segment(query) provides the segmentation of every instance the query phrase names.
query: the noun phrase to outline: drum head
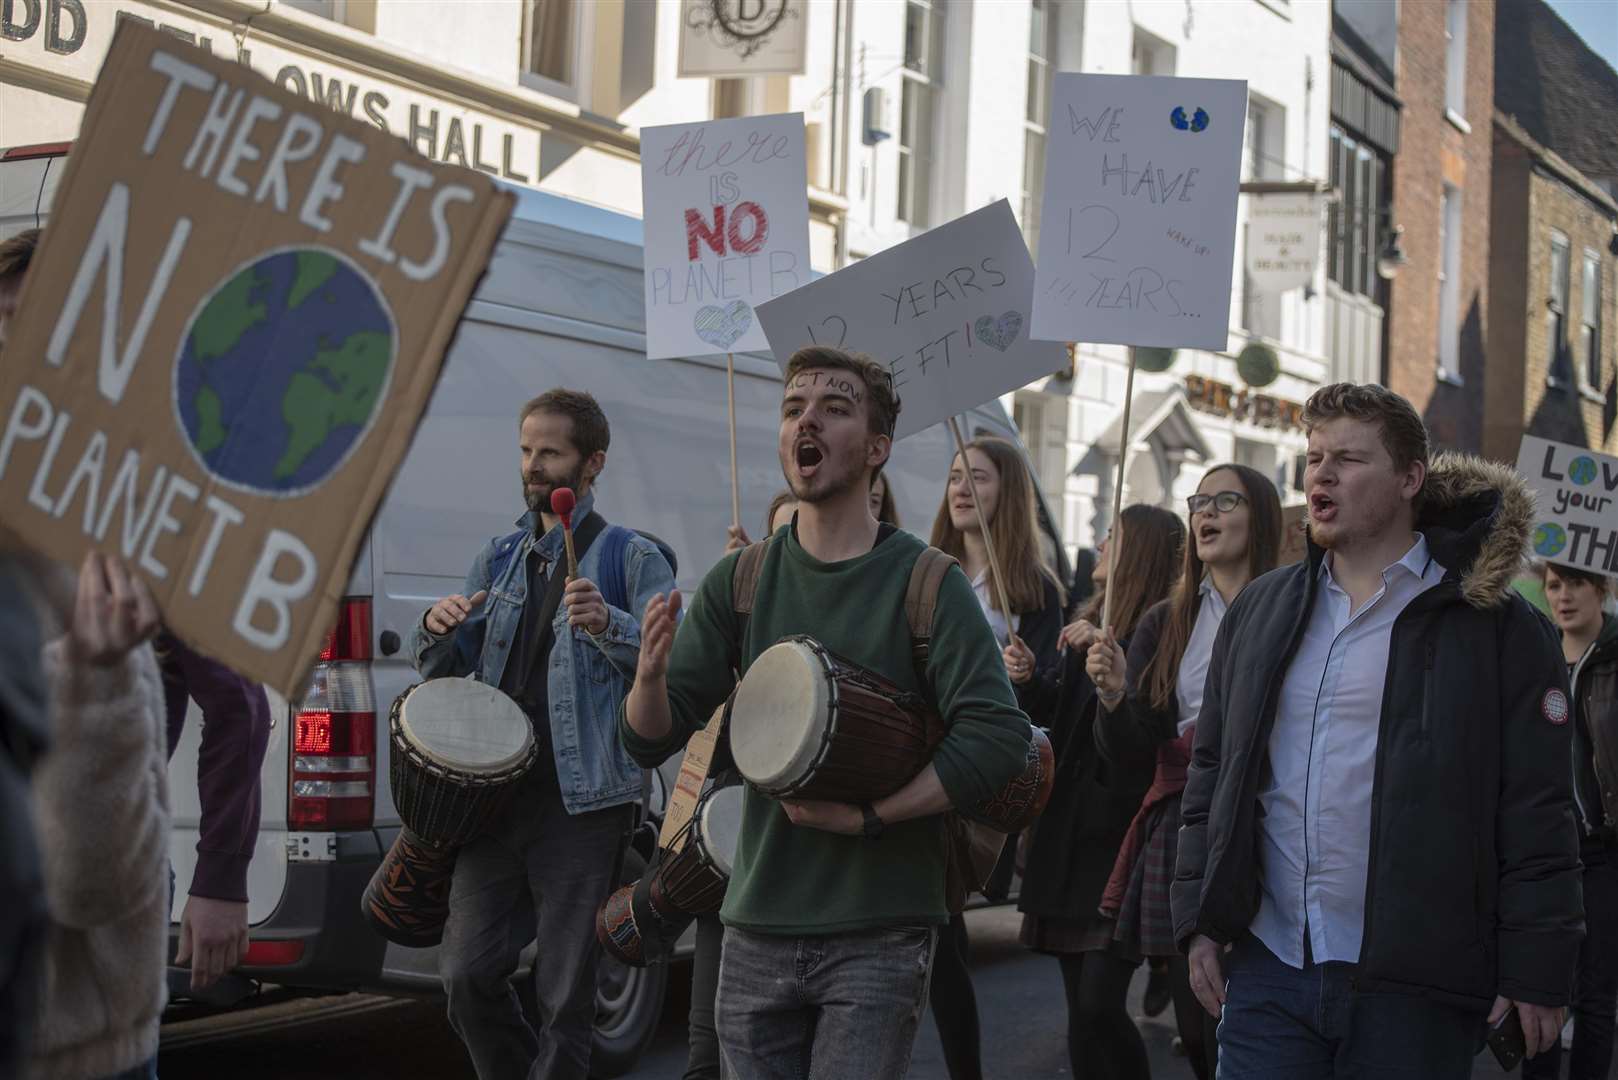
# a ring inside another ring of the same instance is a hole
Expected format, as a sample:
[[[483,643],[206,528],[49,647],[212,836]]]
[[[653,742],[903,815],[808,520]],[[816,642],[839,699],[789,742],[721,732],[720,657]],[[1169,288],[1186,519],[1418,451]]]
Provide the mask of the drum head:
[[[731,712],[731,749],[736,766],[746,779],[766,791],[788,788],[807,774],[821,748],[823,732],[828,721],[830,692],[827,666],[818,652],[806,641],[793,639],[775,644],[757,657],[736,690]]]
[[[518,705],[499,690],[472,679],[451,677],[431,680],[415,687],[400,704],[400,726],[402,735],[425,757],[437,764],[459,772],[476,775],[498,775],[523,764],[534,738],[529,720]]]
[[[731,875],[742,821],[743,789],[741,785],[733,785],[712,790],[704,797],[697,811],[703,852],[715,868],[728,879]]]

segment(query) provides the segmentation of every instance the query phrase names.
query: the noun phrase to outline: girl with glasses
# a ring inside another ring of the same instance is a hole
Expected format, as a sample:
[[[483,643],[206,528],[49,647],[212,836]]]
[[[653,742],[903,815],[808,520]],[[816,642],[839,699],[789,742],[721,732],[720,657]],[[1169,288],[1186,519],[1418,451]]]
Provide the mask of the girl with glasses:
[[[1118,545],[1111,616],[1121,639],[1127,642],[1143,616],[1169,594],[1178,576],[1187,531],[1178,516],[1166,509],[1139,504],[1122,510],[1121,521],[1099,550],[1095,592],[1079,618],[1062,633],[1066,652],[1053,680],[1037,685],[1024,707],[1048,717],[1057,760],[1052,796],[1035,826],[1019,898],[1024,916],[1021,941],[1028,947],[1058,958],[1068,1007],[1068,1048],[1074,1077],[1146,1077],[1146,1049],[1125,1004],[1130,981],[1141,960],[1138,950],[1113,940],[1113,923],[1098,914],[1102,892],[1130,823],[1152,779],[1150,758],[1114,765],[1097,754],[1094,728],[1097,712],[1095,688],[1085,669],[1086,654],[1098,635],[1110,545]]]
[[[1276,567],[1282,532],[1281,509],[1275,486],[1258,471],[1239,465],[1218,465],[1205,474],[1196,494],[1188,500],[1191,542],[1186,545],[1182,577],[1172,599],[1155,606],[1140,622],[1126,652],[1107,634],[1090,651],[1086,667],[1098,690],[1101,712],[1097,724],[1097,749],[1117,769],[1156,759],[1155,773],[1117,858],[1101,901],[1101,913],[1113,920],[1113,940],[1138,955],[1169,957],[1175,1014],[1186,1054],[1199,1080],[1212,1078],[1217,1047],[1212,1021],[1191,992],[1186,961],[1174,941],[1169,894],[1175,868],[1181,798],[1215,634],[1229,604],[1250,581]]]

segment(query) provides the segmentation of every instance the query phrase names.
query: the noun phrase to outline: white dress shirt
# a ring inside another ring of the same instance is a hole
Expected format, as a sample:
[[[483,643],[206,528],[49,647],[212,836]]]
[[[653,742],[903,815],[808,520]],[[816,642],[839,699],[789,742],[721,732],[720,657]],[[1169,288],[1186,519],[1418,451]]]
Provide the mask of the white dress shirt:
[[[1349,597],[1331,575],[1331,555],[1323,562],[1317,598],[1299,648],[1284,677],[1275,724],[1268,743],[1270,770],[1259,796],[1261,903],[1251,931],[1283,962],[1302,970],[1307,932],[1312,962],[1358,962],[1362,945],[1374,779],[1382,704],[1394,623],[1411,601],[1443,580],[1445,569],[1429,556],[1426,540],[1420,535],[1405,556],[1382,573],[1383,588],[1355,613]]]
[[[1014,614],[1010,617],[1009,624],[1005,614],[992,605],[989,586],[989,571],[985,569],[979,573],[972,583],[975,594],[998,643],[1003,648],[1009,644],[1010,634],[1020,629],[1020,615]]]
[[[1222,594],[1214,587],[1210,578],[1205,578],[1200,587],[1201,599],[1197,615],[1178,672],[1176,690],[1178,709],[1177,734],[1183,737],[1189,728],[1196,723],[1201,709],[1214,641],[1228,606]]]

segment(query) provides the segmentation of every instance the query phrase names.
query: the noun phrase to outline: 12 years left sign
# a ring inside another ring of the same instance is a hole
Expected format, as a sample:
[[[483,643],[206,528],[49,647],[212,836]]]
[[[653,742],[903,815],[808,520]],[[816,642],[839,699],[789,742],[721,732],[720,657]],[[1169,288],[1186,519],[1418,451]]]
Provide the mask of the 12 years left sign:
[[[120,26],[94,92],[42,245],[25,282],[0,371],[0,496],[5,526],[42,551],[75,564],[89,548],[122,555],[152,588],[167,625],[198,647],[294,699],[301,697],[365,531],[435,385],[445,350],[513,202],[478,172],[432,165],[395,138],[294,95],[248,69],[131,22]]]

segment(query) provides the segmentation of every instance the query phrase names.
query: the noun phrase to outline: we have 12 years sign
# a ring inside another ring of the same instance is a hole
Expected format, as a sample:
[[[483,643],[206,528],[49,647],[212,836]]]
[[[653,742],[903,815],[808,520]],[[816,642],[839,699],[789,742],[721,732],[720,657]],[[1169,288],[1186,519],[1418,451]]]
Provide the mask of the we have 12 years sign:
[[[1240,81],[1142,76],[1059,74],[1055,79],[1032,323],[1035,338],[1160,347],[1227,348],[1240,165],[1246,111],[1246,84]]]
[[[39,253],[28,274],[0,368],[0,493],[5,527],[52,557],[75,564],[89,548],[120,555],[151,586],[167,625],[194,645],[294,700],[301,699],[369,521],[405,451],[437,378],[445,350],[513,203],[479,172],[433,165],[397,139],[290,93],[248,69],[129,21],[116,32]]]

